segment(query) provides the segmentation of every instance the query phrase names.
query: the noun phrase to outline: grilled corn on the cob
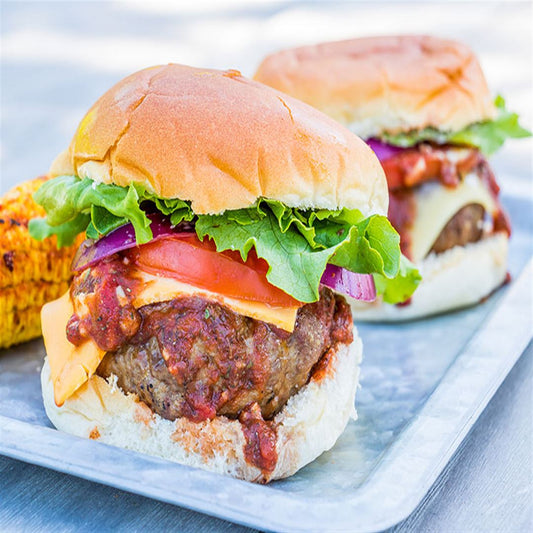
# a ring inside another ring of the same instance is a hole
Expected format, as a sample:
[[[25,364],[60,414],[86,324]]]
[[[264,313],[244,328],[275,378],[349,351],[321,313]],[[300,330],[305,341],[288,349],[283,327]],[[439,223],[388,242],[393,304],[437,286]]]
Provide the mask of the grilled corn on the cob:
[[[28,232],[28,221],[35,217],[44,216],[44,210],[33,201],[32,195],[47,178],[42,177],[24,183],[15,187],[0,198],[0,349],[41,336],[40,309],[44,303],[59,297],[67,290],[71,276],[70,265],[81,238],[72,246],[58,250],[55,237],[40,242],[31,238]]]

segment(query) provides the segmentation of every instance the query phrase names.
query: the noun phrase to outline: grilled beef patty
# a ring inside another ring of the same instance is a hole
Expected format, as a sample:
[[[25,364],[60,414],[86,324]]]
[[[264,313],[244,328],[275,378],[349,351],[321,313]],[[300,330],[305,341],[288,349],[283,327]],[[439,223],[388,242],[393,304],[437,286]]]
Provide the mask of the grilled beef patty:
[[[477,242],[483,237],[483,222],[485,215],[485,211],[484,207],[478,204],[469,204],[461,209],[452,217],[438,237],[429,253],[439,254],[455,246],[464,246],[469,243]]]
[[[118,385],[126,392],[136,393],[153,411],[170,420],[183,416],[196,421],[206,420],[220,414],[235,418],[250,404],[257,402],[265,419],[272,418],[285,404],[291,395],[298,391],[308,380],[311,369],[336,342],[349,343],[353,340],[351,311],[345,299],[322,287],[319,301],[302,307],[299,311],[294,331],[289,333],[267,323],[240,315],[223,306],[199,297],[187,297],[145,306],[140,309],[141,325],[136,334],[115,351],[107,354],[97,369],[97,374],[103,377],[118,376]]]

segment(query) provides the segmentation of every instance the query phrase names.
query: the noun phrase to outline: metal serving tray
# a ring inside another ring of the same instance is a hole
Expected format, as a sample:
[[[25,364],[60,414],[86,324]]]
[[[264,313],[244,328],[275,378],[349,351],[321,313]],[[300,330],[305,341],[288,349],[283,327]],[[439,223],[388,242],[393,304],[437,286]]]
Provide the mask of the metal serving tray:
[[[531,242],[531,202],[512,196],[506,203],[514,218],[515,228],[510,255],[510,269],[515,281],[480,306],[447,315],[401,325],[360,325],[359,330],[365,345],[361,384],[356,403],[360,420],[350,423],[334,448],[289,479],[261,486],[228,478],[58,432],[47,420],[42,404],[39,376],[44,350],[40,340],[0,353],[0,453],[19,459],[258,528],[288,531],[377,531],[393,525],[409,515],[427,492],[487,403],[528,344],[532,334],[531,300],[533,273]]]

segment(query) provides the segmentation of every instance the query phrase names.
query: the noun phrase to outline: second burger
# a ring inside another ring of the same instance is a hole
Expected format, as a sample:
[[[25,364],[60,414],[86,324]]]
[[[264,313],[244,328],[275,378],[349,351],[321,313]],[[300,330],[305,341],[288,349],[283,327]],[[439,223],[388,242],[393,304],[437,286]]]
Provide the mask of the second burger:
[[[529,136],[529,132],[520,127],[517,115],[507,111],[500,97],[494,102],[477,58],[468,47],[460,43],[430,36],[405,35],[362,38],[302,47],[273,54],[264,60],[255,75],[256,79],[312,105],[336,119],[367,141],[381,161],[387,177],[390,195],[389,218],[401,236],[402,251],[420,268],[424,280],[409,304],[402,306],[380,305],[380,299],[370,306],[359,306],[357,313],[359,319],[399,320],[420,317],[478,303],[504,282],[507,270],[507,253],[510,224],[499,200],[499,188],[487,159],[508,138]]]

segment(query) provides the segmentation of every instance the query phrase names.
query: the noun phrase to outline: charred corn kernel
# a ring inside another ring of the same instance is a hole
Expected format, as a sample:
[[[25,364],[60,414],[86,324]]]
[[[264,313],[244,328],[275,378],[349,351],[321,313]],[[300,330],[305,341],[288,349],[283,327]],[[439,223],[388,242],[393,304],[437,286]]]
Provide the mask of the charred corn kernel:
[[[31,219],[45,214],[42,208],[33,202],[32,195],[47,178],[42,177],[24,183],[15,187],[0,198],[0,348],[5,348],[18,343],[28,341],[41,335],[40,311],[43,304],[60,296],[67,290],[71,275],[70,265],[75,252],[83,237],[79,237],[77,242],[72,246],[58,250],[55,237],[41,241],[34,240],[28,233],[28,224]]]

